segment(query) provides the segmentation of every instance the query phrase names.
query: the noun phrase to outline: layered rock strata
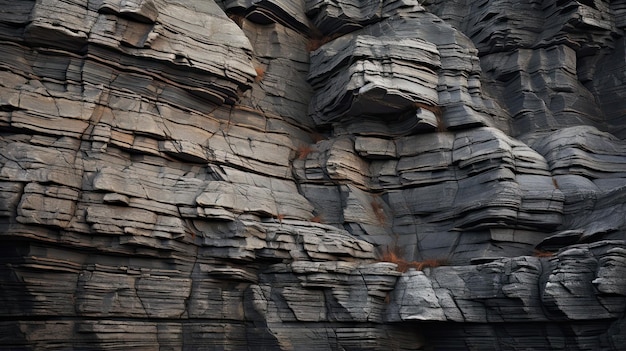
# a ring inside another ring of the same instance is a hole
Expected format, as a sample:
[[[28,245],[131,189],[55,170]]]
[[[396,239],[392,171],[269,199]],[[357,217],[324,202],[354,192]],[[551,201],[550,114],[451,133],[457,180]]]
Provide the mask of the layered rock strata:
[[[620,349],[625,342],[626,174],[624,51],[625,1],[546,1],[542,2],[405,0],[387,1],[240,1],[106,0],[102,1],[0,1],[0,277],[0,349],[202,350],[525,350]]]

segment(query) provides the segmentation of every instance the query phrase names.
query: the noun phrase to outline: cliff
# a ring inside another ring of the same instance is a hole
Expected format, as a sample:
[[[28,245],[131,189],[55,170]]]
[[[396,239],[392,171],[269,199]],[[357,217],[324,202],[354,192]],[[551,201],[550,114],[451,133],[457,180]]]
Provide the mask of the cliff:
[[[0,350],[620,350],[626,339],[626,0],[507,1],[503,0],[324,0],[89,0],[0,1]]]

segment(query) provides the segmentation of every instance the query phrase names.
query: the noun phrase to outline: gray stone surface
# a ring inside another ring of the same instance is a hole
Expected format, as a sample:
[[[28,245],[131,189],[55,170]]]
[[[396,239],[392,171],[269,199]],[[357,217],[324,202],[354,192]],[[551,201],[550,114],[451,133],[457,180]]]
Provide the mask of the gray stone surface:
[[[0,349],[197,350],[621,350],[626,340],[626,239],[625,48],[626,4],[625,0],[536,2],[435,0],[354,1],[350,0],[208,0],[0,1]]]
[[[479,345],[487,341],[490,349],[505,349],[509,347],[529,347],[533,349],[567,349],[574,339],[592,349],[620,349],[619,345],[607,338],[607,330],[618,331],[623,320],[620,314],[624,307],[622,278],[623,242],[606,242],[576,245],[561,251],[549,258],[522,256],[510,259],[499,259],[475,266],[433,268],[422,272],[412,270],[402,276],[394,289],[390,306],[387,310],[389,321],[429,320],[434,321],[452,321],[456,323],[447,324],[445,332],[426,327],[426,331],[432,333],[435,345],[449,349],[463,349],[469,345]],[[533,335],[531,339],[499,339],[492,336],[502,332],[512,335]],[[566,321],[577,321],[580,326],[568,328],[561,324]],[[491,336],[488,341],[482,333],[476,332],[480,327]]]
[[[311,54],[311,71],[308,79],[316,91],[311,101],[312,114],[315,121],[319,124],[329,123],[346,115],[372,115],[398,114],[406,110],[414,109],[415,104],[436,105],[438,101],[436,71],[440,66],[439,57],[436,46],[431,43],[418,39],[379,38],[363,35],[351,37],[347,35],[336,39]]]

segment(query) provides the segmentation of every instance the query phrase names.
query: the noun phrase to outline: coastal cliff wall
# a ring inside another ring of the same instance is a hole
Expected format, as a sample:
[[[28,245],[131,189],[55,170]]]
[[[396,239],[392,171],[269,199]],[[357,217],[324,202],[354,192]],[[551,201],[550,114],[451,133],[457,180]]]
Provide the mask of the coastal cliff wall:
[[[392,0],[388,1],[104,0],[0,1],[0,350],[39,350],[619,350],[626,341],[626,40],[626,1]]]

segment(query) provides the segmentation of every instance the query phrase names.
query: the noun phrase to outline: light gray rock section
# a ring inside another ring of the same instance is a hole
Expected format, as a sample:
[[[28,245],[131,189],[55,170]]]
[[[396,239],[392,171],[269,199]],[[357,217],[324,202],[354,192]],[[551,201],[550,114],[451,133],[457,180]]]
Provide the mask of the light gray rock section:
[[[428,105],[436,105],[438,98],[436,87],[436,71],[439,67],[439,57],[436,47],[432,44],[419,39],[401,38],[380,38],[360,35],[355,37],[347,36],[339,38],[312,53],[311,58],[312,71],[309,75],[309,81],[316,91],[311,102],[311,114],[318,124],[326,124],[345,115],[378,114],[391,114],[414,108],[416,102]],[[376,48],[385,47],[384,52]]]
[[[408,321],[412,320],[429,321],[445,321],[447,318],[436,294],[433,285],[433,281],[421,271],[410,270],[399,278],[394,291],[394,296],[397,300],[393,300],[387,311],[389,321]]]
[[[510,332],[517,334],[516,328],[527,328],[519,322],[533,321],[539,327],[543,321],[547,325],[555,321],[592,321],[620,329],[619,315],[624,307],[623,261],[624,257],[623,241],[615,242],[606,241],[592,244],[583,244],[564,249],[552,257],[544,258],[524,256],[508,259],[500,259],[474,266],[432,268],[422,272],[411,270],[401,276],[393,292],[387,315],[390,321],[409,321],[413,320],[452,321],[456,323],[469,322],[478,324],[492,323],[499,325],[511,323]],[[463,327],[450,327],[447,331],[448,341],[441,340],[444,333],[434,337],[452,349],[459,349],[468,343],[478,342],[478,335],[463,335]],[[599,347],[604,344],[603,330],[588,331],[573,331],[577,337],[586,339],[587,344]],[[543,340],[532,340],[539,348],[550,343],[545,335]],[[504,345],[507,341],[501,340],[496,345]],[[501,313],[494,314],[494,309]]]
[[[263,111],[266,115],[276,117],[272,122],[276,121],[277,128],[287,129],[281,122],[283,118],[292,118],[296,127],[288,126],[290,135],[304,134],[300,127],[304,125],[312,128],[313,124],[307,113],[311,92],[311,88],[306,80],[308,72],[309,53],[307,49],[307,40],[304,36],[290,28],[277,23],[260,26],[247,19],[242,19],[240,25],[253,47],[255,60],[254,64],[257,74],[252,89],[244,94],[238,106],[247,106],[256,111]],[[303,135],[301,139],[307,137]]]
[[[251,47],[247,39],[234,23],[230,21],[214,2],[197,1],[187,7],[175,2],[155,0],[151,1],[114,3],[109,1],[89,6],[79,3],[66,4],[60,7],[53,3],[41,2],[33,6],[31,21],[24,29],[24,40],[26,44],[58,47],[81,53],[87,52],[120,65],[120,69],[127,66],[136,67],[130,76],[135,75],[149,85],[160,85],[173,83],[189,93],[201,95],[217,103],[234,103],[237,99],[238,89],[247,90],[255,74],[251,61]],[[57,18],[69,18],[59,26]],[[188,74],[178,74],[181,70],[188,71]],[[127,77],[119,77],[122,82]],[[223,65],[228,59],[229,65]]]

